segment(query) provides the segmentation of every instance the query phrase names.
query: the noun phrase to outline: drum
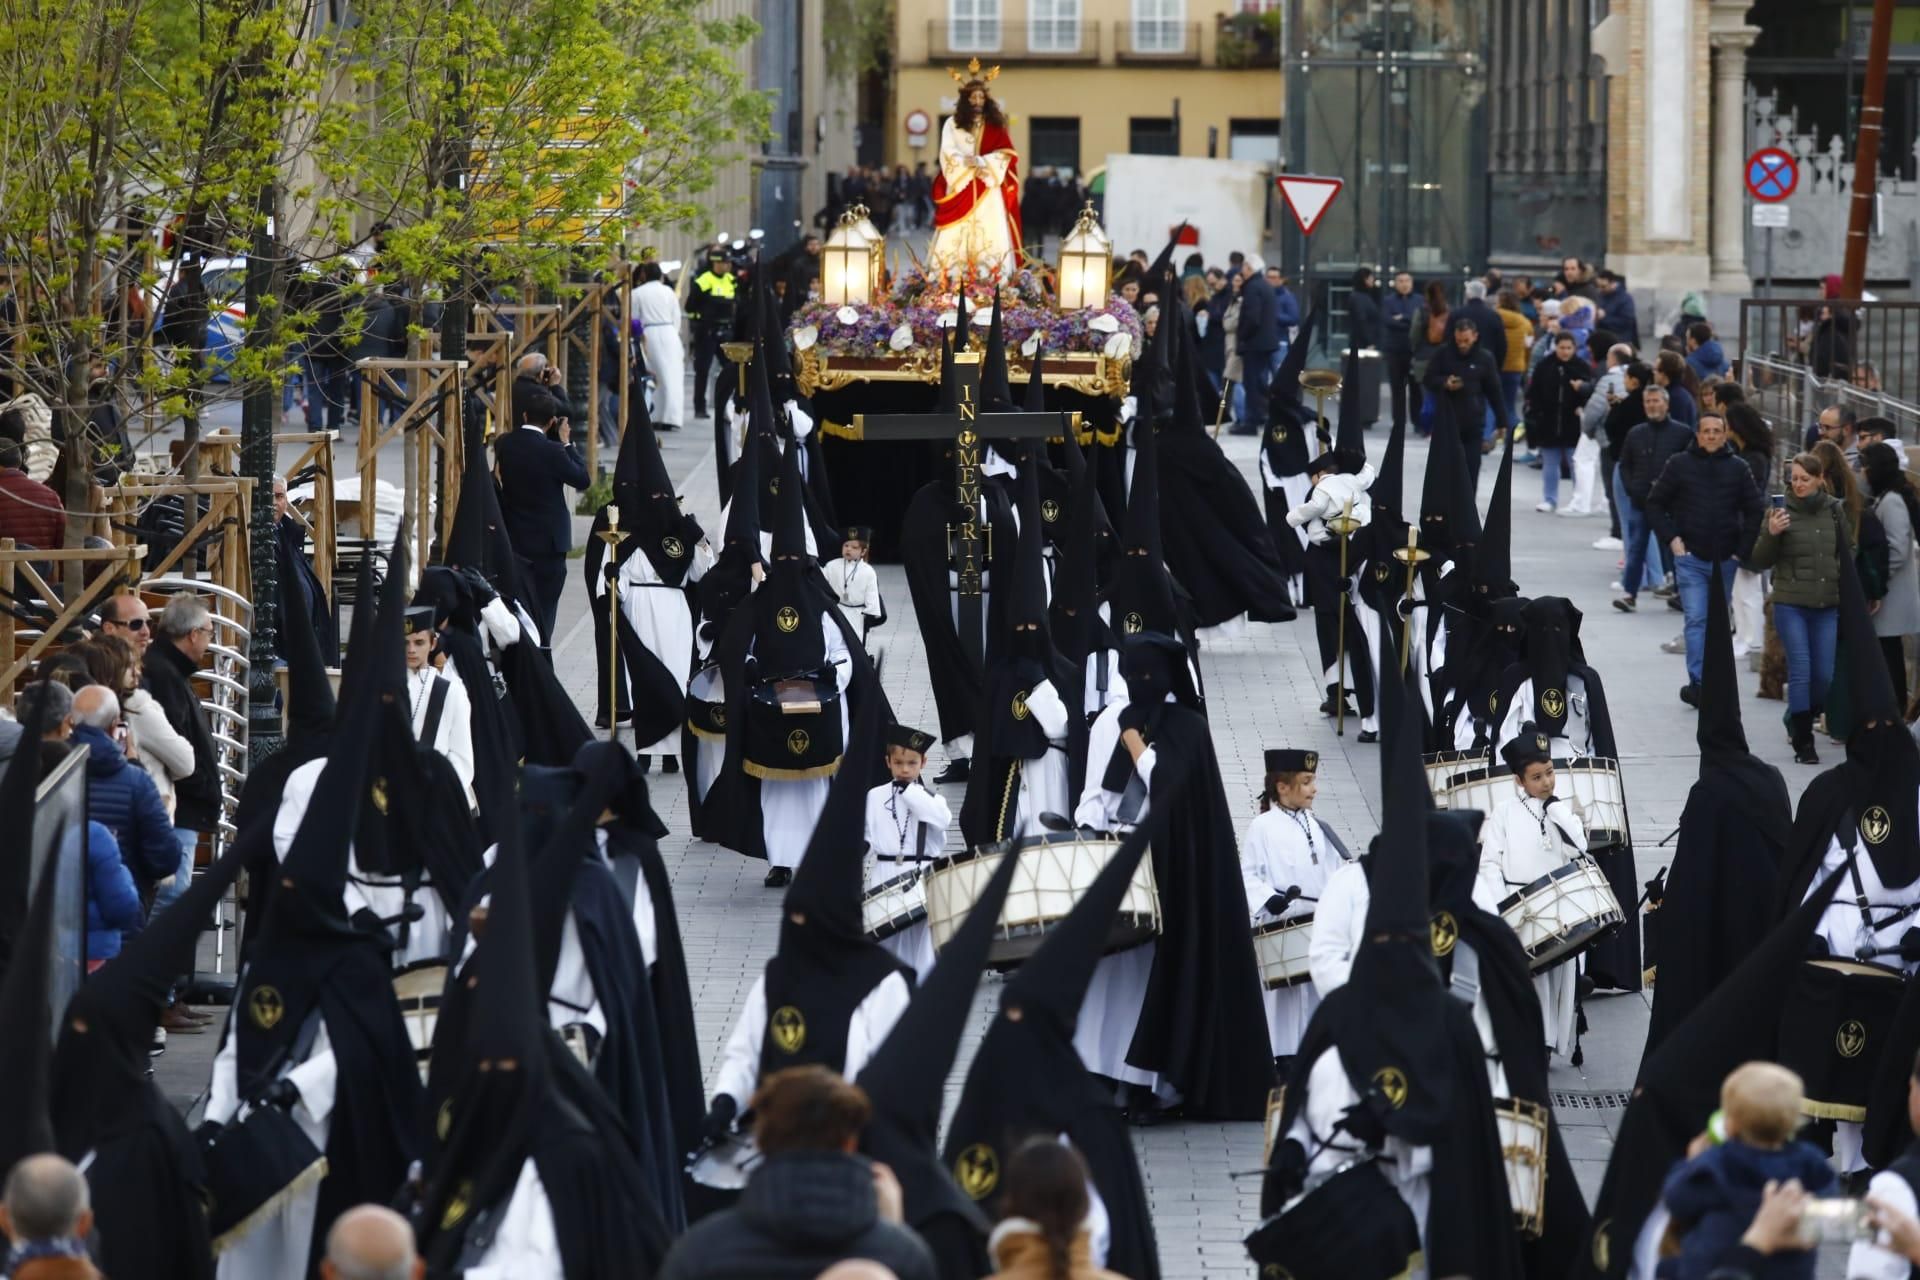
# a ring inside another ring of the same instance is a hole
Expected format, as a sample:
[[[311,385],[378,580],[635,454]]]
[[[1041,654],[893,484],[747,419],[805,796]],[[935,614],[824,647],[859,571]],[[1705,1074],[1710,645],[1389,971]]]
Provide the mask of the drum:
[[[1291,987],[1310,980],[1310,951],[1314,915],[1310,914],[1267,923],[1253,928],[1253,941],[1264,984],[1269,990]]]
[[[1446,751],[1422,756],[1430,792],[1439,807],[1447,807],[1447,797],[1456,777],[1470,771],[1485,771],[1489,766],[1490,757],[1487,751]]]
[[[1555,794],[1579,813],[1587,830],[1589,850],[1626,846],[1631,840],[1618,762],[1600,757],[1584,757],[1576,760],[1554,759]],[[1441,808],[1478,810],[1489,814],[1519,793],[1511,771],[1505,764],[1489,765],[1482,759],[1472,767],[1456,768],[1449,774],[1445,792],[1436,791],[1436,802]],[[1435,757],[1428,757],[1429,784],[1437,785]]]
[[[832,671],[759,682],[750,691],[746,702],[747,730],[743,769],[762,780],[799,781],[829,777],[837,770],[844,747],[844,728],[841,716],[841,694]]]
[[[1262,1224],[1244,1241],[1249,1255],[1260,1268],[1259,1274],[1285,1276],[1297,1280],[1383,1280],[1406,1275],[1421,1249],[1420,1232],[1410,1209],[1374,1160],[1363,1159],[1344,1165],[1323,1177],[1310,1179],[1304,1193]]]
[[[427,1078],[438,1015],[447,978],[448,966],[440,960],[430,959],[417,962],[395,974],[393,980],[395,994],[423,1082]]]
[[[731,1134],[704,1145],[689,1157],[687,1174],[695,1183],[718,1190],[737,1191],[744,1188],[760,1159],[751,1134]]]
[[[1876,963],[1833,958],[1806,960],[1784,995],[1780,1032],[1780,1063],[1800,1074],[1804,1083],[1803,1111],[1812,1118],[1863,1122],[1881,1053],[1891,1041],[1895,1017],[1906,983],[1903,970]]]
[[[1016,967],[1036,951],[1052,927],[1062,921],[1122,845],[1116,838],[1077,832],[1047,833],[1010,844],[1000,842],[932,861],[924,879],[929,924],[935,948],[942,947],[960,927],[1004,855],[1021,859],[1001,914],[999,932],[989,949],[988,967],[1002,970]],[[1151,857],[1141,857],[1107,938],[1105,952],[1112,953],[1145,943],[1161,932],[1160,910]]]
[[[204,1198],[213,1252],[216,1256],[239,1242],[277,1212],[283,1201],[324,1180],[329,1168],[327,1159],[303,1131],[287,1109],[273,1105],[256,1105],[242,1118],[219,1129],[203,1146]]]
[[[1263,1128],[1264,1134],[1262,1169],[1271,1165],[1273,1152],[1282,1136],[1281,1127],[1284,1116],[1286,1089],[1285,1084],[1269,1089]]]
[[[1624,922],[1625,916],[1602,870],[1588,858],[1579,857],[1524,887],[1500,903],[1499,913],[1515,932],[1528,955],[1531,972],[1538,973],[1574,957]]]
[[[687,728],[698,738],[706,741],[723,743],[725,738],[726,714],[724,689],[719,665],[715,663],[702,668],[689,682],[685,702]]]
[[[863,898],[863,915],[867,937],[874,942],[880,942],[928,918],[926,891],[920,871],[914,870],[891,878],[868,889]]]
[[[1527,1239],[1538,1239],[1544,1222],[1548,1140],[1548,1113],[1542,1105],[1527,1100],[1498,1098],[1494,1100],[1495,1119],[1501,1145],[1510,1200],[1517,1230]]]

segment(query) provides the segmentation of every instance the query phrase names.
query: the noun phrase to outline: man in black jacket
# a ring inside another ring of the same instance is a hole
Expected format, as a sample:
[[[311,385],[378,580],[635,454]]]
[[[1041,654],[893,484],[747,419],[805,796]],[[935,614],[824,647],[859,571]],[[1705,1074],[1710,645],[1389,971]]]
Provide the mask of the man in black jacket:
[[[1412,378],[1412,321],[1421,306],[1421,299],[1414,291],[1414,280],[1410,272],[1400,271],[1393,277],[1391,291],[1386,294],[1381,306],[1382,346],[1388,373],[1393,427],[1403,432],[1406,427],[1410,389],[1417,395],[1417,385]]]
[[[1244,422],[1236,423],[1233,429],[1236,434],[1252,434],[1262,429],[1268,418],[1269,386],[1281,340],[1274,293],[1264,276],[1264,263],[1256,256],[1249,256],[1242,264],[1241,307],[1235,332],[1236,351],[1242,358],[1246,413]]]
[[[1426,388],[1449,401],[1470,479],[1477,484],[1482,454],[1483,423],[1490,408],[1494,414],[1498,429],[1505,432],[1511,426],[1499,379],[1497,362],[1480,342],[1481,332],[1472,319],[1463,316],[1452,322],[1453,345],[1440,348],[1430,360],[1425,381]]]
[[[1614,606],[1625,613],[1637,608],[1637,594],[1646,570],[1648,533],[1646,505],[1653,486],[1671,457],[1693,444],[1693,433],[1669,417],[1668,393],[1664,387],[1652,384],[1641,392],[1645,420],[1631,428],[1625,436],[1620,456],[1616,500],[1620,505],[1625,548],[1625,567],[1620,580],[1624,594]],[[1668,557],[1662,555],[1662,578]]]
[[[857,1259],[880,1263],[901,1280],[933,1280],[937,1273],[932,1254],[920,1237],[903,1225],[902,1189],[890,1170],[856,1153],[872,1108],[864,1092],[826,1068],[816,1065],[788,1068],[771,1074],[751,1099],[755,1139],[762,1159],[735,1207],[707,1216],[680,1238],[666,1258],[656,1280],[813,1280],[836,1262]]]
[[[1667,462],[1650,491],[1646,509],[1658,536],[1675,555],[1675,576],[1685,618],[1686,657],[1689,681],[1680,693],[1683,701],[1696,706],[1701,675],[1709,585],[1715,565],[1719,564],[1723,588],[1730,597],[1735,568],[1734,558],[1749,551],[1756,540],[1763,504],[1749,467],[1733,450],[1726,448],[1726,421],[1716,414],[1702,414],[1692,444]]]
[[[566,579],[566,557],[572,546],[572,513],[564,489],[587,490],[591,481],[579,452],[571,444],[571,426],[553,397],[543,394],[514,397],[518,426],[495,441],[495,455],[501,480],[500,509],[510,543],[523,567],[544,646],[551,647],[561,593]]]
[[[587,416],[569,404],[558,369],[553,367],[544,353],[530,352],[521,357],[515,367],[515,375],[511,391],[515,423],[528,421],[522,411],[535,397],[543,395],[553,403],[553,415],[567,420],[585,422]]]

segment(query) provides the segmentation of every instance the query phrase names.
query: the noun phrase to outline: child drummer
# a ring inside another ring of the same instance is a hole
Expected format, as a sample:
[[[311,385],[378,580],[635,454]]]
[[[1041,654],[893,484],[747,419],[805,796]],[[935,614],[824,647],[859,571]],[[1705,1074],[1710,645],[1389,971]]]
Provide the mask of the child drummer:
[[[949,804],[922,777],[927,752],[935,740],[932,734],[896,724],[888,731],[886,760],[892,779],[869,790],[865,813],[865,838],[869,848],[865,884],[867,889],[910,873],[920,872],[943,851],[952,816]],[[936,957],[925,918],[884,940],[882,944],[915,970],[917,980],[924,980]]]
[[[876,572],[868,560],[873,532],[868,526],[847,526],[844,536],[841,559],[830,563],[825,570],[839,607],[874,660],[877,674],[884,656],[882,641],[871,633],[886,622],[886,612],[882,602]]]
[[[1482,853],[1480,871],[1486,889],[1494,901],[1502,901],[1587,852],[1585,821],[1572,804],[1554,794],[1555,778],[1550,737],[1529,721],[1503,749],[1503,756],[1514,775],[1516,790],[1513,798],[1495,808],[1481,830]],[[1571,1055],[1575,1042],[1577,965],[1565,962],[1533,976],[1542,1009],[1548,1051]]]
[[[1241,847],[1240,864],[1252,925],[1255,929],[1279,920],[1311,919],[1326,879],[1349,858],[1346,850],[1332,831],[1311,812],[1317,789],[1317,752],[1281,748],[1265,752],[1265,785],[1259,798],[1261,811],[1250,825]],[[1303,981],[1293,986],[1264,991],[1272,1054],[1281,1068],[1295,1053],[1319,998],[1311,983]]]

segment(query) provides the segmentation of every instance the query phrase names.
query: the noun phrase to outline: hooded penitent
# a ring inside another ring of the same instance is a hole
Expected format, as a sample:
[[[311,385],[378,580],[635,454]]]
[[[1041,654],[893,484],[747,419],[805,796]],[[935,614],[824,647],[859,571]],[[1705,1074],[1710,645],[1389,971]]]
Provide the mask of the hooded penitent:
[[[1152,429],[1136,418],[1134,464],[1121,536],[1121,558],[1116,569],[1111,602],[1113,627],[1124,636],[1146,631],[1176,634],[1180,628],[1166,562],[1162,536],[1158,443]]]
[[[52,1111],[58,1151],[76,1164],[93,1155],[87,1169],[101,1266],[110,1274],[151,1276],[156,1280],[201,1280],[214,1274],[205,1208],[205,1178],[199,1151],[176,1108],[162,1094],[150,1076],[150,1046],[174,975],[189,969],[206,919],[242,869],[262,855],[272,858],[265,829],[255,828],[201,875],[177,902],[124,944],[120,956],[91,975],[73,997],[62,1020],[54,1060]]]
[[[1438,564],[1440,553],[1458,553],[1478,542],[1481,533],[1471,479],[1450,418],[1450,400],[1441,396],[1437,401],[1421,501],[1422,545],[1437,553],[1430,565]],[[1453,448],[1442,448],[1442,444],[1455,444]]]
[[[1137,1161],[1120,1112],[1107,1103],[1072,1045],[1079,1009],[1136,865],[1146,849],[1151,823],[1130,835],[1065,918],[1004,986],[999,1007],[973,1060],[941,1154],[959,1189],[978,1205],[995,1203],[1007,1160],[1023,1141],[1036,1134],[1064,1135],[1087,1161],[1094,1184],[1106,1206],[1113,1234],[1107,1267],[1136,1280],[1156,1280],[1160,1274],[1151,1216]]]
[[[1792,810],[1790,795],[1779,770],[1749,752],[1742,724],[1728,606],[1716,563],[1710,589],[1696,738],[1700,753],[1700,773],[1685,802],[1661,906],[1646,919],[1658,937],[1658,972],[1643,1059],[1649,1057],[1763,938],[1771,926]]]
[[[0,779],[0,812],[8,816],[11,855],[0,859],[0,975],[4,975],[17,948],[28,916],[31,891],[31,856],[36,798],[39,776],[39,755],[33,746],[42,740],[49,704],[47,700],[36,700],[23,725],[20,744]]]
[[[1274,476],[1284,478],[1304,473],[1315,447],[1313,441],[1324,429],[1314,410],[1303,403],[1304,392],[1299,380],[1311,352],[1315,330],[1320,322],[1321,311],[1317,307],[1306,316],[1299,332],[1271,381],[1269,396],[1269,421],[1262,446],[1268,467]]]
[[[1343,471],[1350,474],[1357,473],[1366,462],[1365,425],[1361,419],[1362,365],[1358,348],[1350,345],[1345,358],[1339,404],[1339,416],[1333,448]]]
[[[0,984],[0,1026],[6,1027],[11,1040],[0,1068],[0,1084],[5,1087],[6,1106],[0,1120],[0,1160],[9,1170],[22,1158],[55,1149],[55,1136],[49,1113],[49,1081],[52,1037],[51,980],[54,958],[56,901],[61,877],[56,866],[57,852],[46,860],[30,904],[24,928],[16,936],[15,956]],[[9,859],[31,864],[31,840],[10,851]],[[25,743],[16,757],[37,763],[40,754]],[[89,838],[83,826],[78,833],[82,840]]]
[[[1475,592],[1482,600],[1511,597],[1517,590],[1512,578],[1511,555],[1511,533],[1512,523],[1511,494],[1513,467],[1513,432],[1507,432],[1481,535],[1472,558]]]
[[[906,1222],[928,1242],[944,1280],[969,1280],[992,1272],[985,1246],[990,1222],[973,1197],[964,1192],[939,1157],[938,1132],[946,1081],[971,1014],[973,995],[983,969],[1019,859],[1008,854],[985,885],[962,926],[941,949],[937,963],[887,1037],[860,1072],[856,1083],[866,1092],[873,1111],[861,1143],[865,1153],[890,1167],[903,1185]]]

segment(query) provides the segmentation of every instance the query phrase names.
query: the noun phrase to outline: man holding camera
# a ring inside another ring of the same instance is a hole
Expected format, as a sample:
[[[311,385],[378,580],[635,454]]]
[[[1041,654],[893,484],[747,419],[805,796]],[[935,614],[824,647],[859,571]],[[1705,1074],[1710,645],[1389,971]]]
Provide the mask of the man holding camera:
[[[522,378],[516,378],[514,400],[517,428],[497,438],[494,451],[501,483],[500,505],[509,540],[525,571],[537,623],[545,644],[551,646],[561,593],[566,579],[566,559],[572,544],[572,512],[564,489],[586,490],[591,482],[581,455],[572,444],[570,423],[564,404],[537,386],[522,395]]]
[[[568,402],[559,370],[550,363],[544,353],[530,352],[517,361],[512,391],[514,422],[518,424],[528,421],[521,411],[531,397],[537,394],[545,395],[555,403],[557,415],[570,420],[578,415],[584,421],[585,414],[577,414]]]

